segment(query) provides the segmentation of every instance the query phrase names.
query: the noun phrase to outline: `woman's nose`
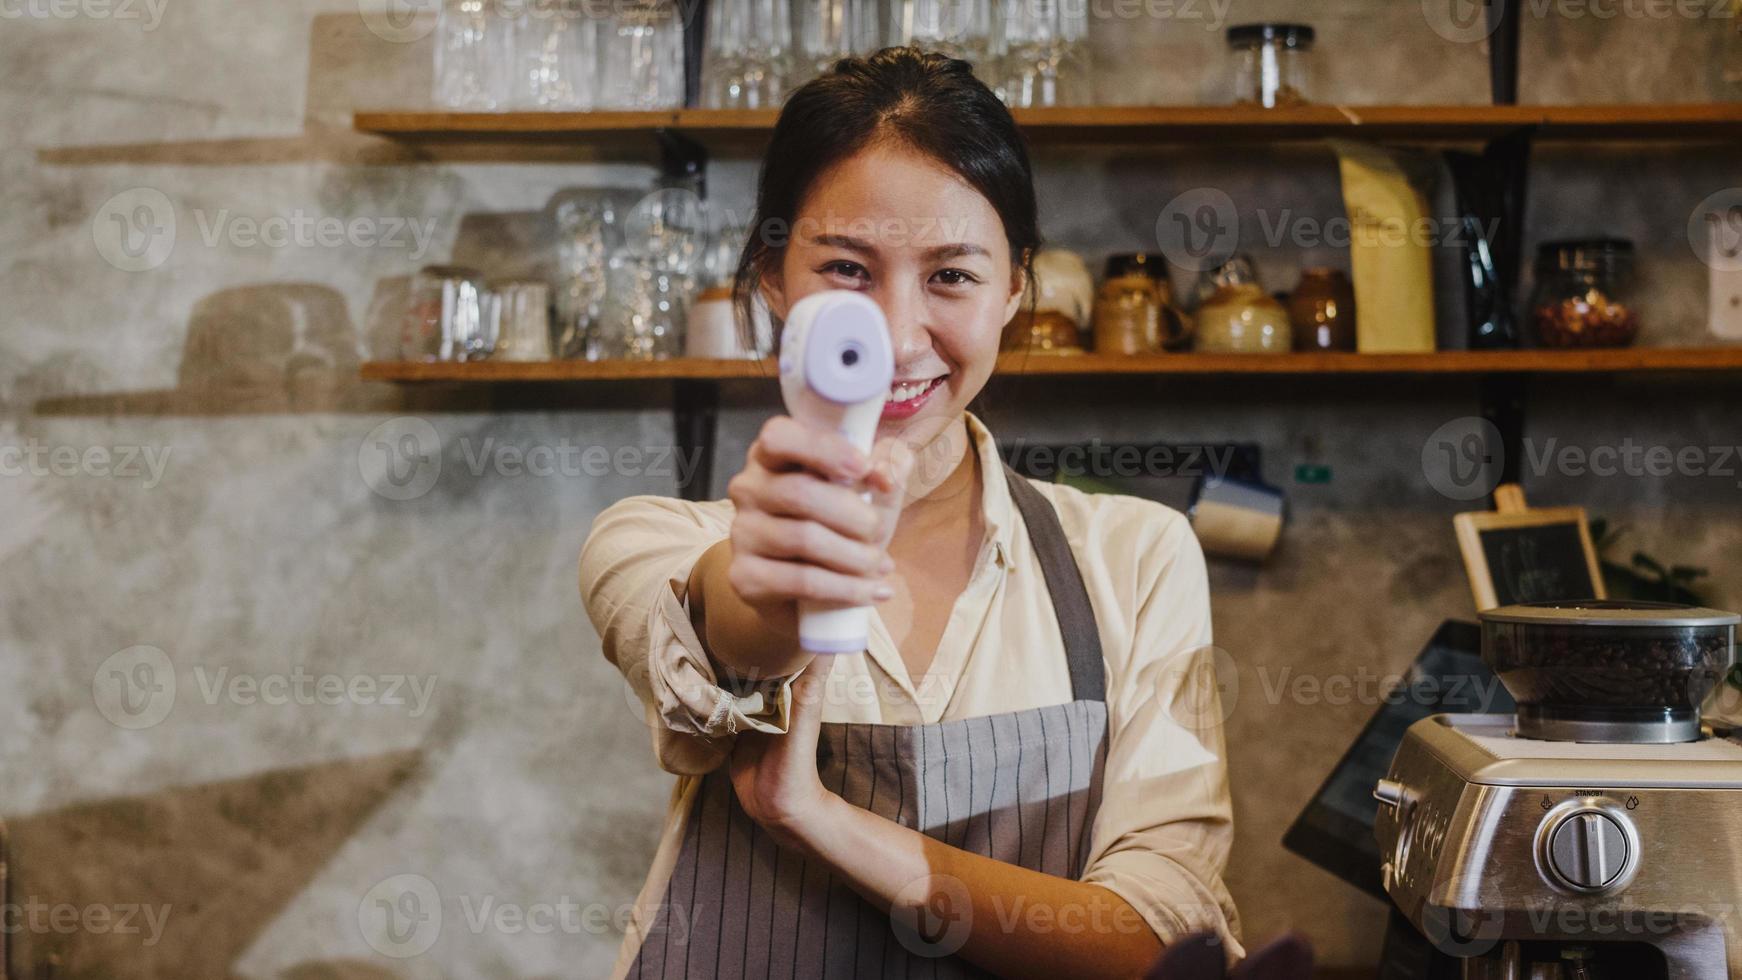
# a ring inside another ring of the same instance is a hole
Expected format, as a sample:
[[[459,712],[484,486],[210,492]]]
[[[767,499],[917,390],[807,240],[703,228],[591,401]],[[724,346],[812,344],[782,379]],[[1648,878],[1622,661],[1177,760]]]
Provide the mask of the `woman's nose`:
[[[910,362],[931,349],[931,339],[927,309],[922,296],[913,295],[911,290],[888,288],[875,298],[885,315],[889,327],[895,362],[898,366]]]

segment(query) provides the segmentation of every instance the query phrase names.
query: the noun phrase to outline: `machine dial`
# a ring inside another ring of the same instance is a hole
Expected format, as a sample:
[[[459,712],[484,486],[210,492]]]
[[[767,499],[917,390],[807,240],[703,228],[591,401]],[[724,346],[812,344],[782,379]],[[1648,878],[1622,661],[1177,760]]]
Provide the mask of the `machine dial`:
[[[1553,870],[1568,884],[1578,889],[1594,891],[1604,889],[1616,880],[1627,866],[1630,848],[1628,837],[1616,818],[1604,812],[1586,810],[1567,815],[1552,830],[1549,836],[1548,857]]]

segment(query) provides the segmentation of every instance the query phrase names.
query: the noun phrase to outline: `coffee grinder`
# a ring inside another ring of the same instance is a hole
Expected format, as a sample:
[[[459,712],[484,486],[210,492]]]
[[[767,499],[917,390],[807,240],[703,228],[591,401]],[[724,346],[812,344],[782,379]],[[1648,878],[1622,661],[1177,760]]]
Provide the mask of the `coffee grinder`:
[[[1742,735],[1721,724],[1702,725],[1700,709],[1733,664],[1737,614],[1662,603],[1585,600],[1505,606],[1481,613],[1483,657],[1517,703],[1516,715],[1434,715],[1411,725],[1375,795],[1380,802],[1376,824],[1384,888],[1403,915],[1441,952],[1456,958],[1463,980],[1722,980],[1742,973]]]

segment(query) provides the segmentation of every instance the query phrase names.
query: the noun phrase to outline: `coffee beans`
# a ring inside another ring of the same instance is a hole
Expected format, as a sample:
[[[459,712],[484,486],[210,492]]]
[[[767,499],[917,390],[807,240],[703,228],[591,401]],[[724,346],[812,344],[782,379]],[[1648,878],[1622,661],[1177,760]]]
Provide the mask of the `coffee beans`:
[[[1501,681],[1519,704],[1575,710],[1581,707],[1624,708],[1698,708],[1730,666],[1732,627],[1641,628],[1581,625],[1563,626],[1487,623],[1484,653]]]

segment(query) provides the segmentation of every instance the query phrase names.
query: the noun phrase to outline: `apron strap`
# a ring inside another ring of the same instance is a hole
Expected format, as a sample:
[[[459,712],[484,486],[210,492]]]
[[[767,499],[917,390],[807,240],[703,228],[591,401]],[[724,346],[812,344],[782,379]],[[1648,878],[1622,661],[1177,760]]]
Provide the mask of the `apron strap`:
[[[1105,667],[1096,619],[1081,573],[1053,506],[1027,479],[1005,464],[1005,475],[1011,496],[1022,516],[1029,538],[1035,549],[1052,602],[1064,644],[1074,700],[1105,701]]]

